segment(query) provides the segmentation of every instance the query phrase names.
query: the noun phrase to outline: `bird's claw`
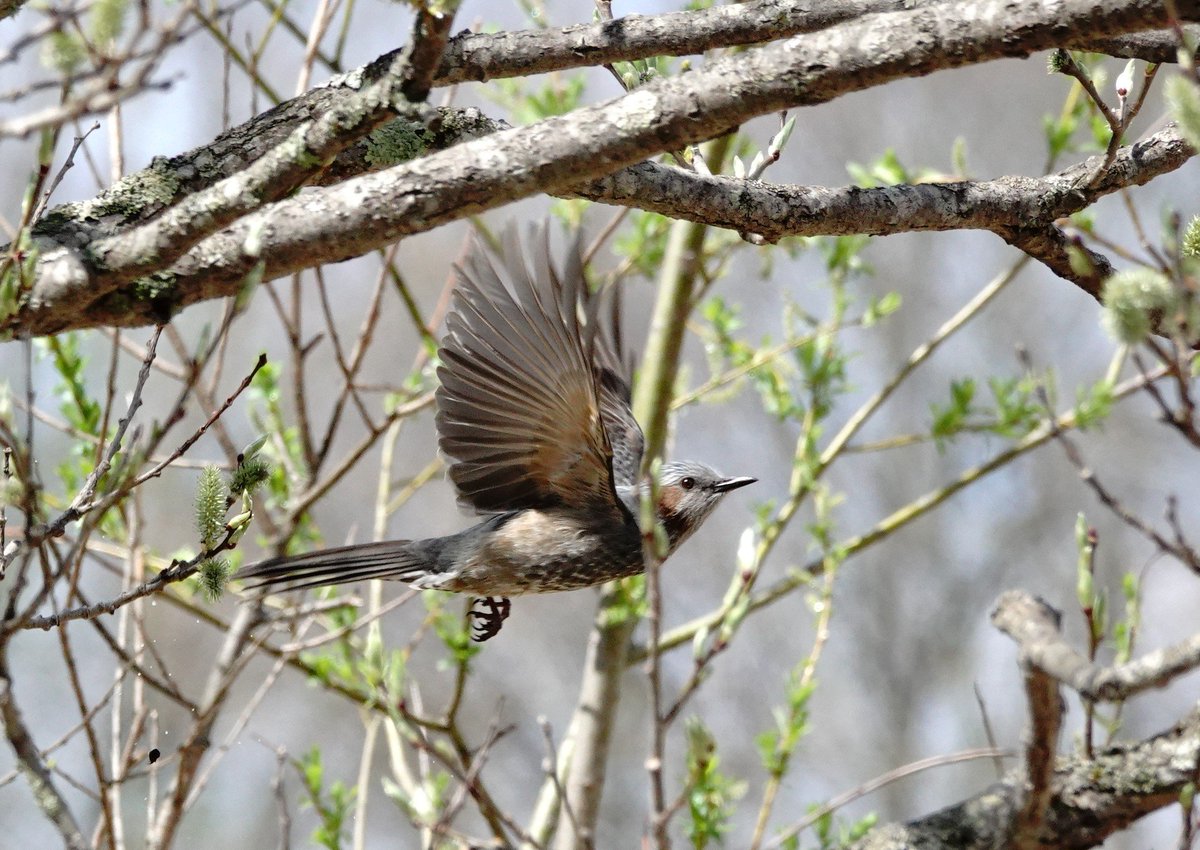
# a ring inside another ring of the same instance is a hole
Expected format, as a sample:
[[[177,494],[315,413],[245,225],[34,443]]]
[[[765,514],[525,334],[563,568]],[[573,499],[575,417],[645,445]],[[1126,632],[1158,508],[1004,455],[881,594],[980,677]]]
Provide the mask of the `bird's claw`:
[[[511,603],[509,599],[504,597],[483,597],[473,599],[468,612],[468,617],[471,621],[471,639],[476,642],[483,642],[495,636],[500,630],[504,621],[508,618],[511,612]]]

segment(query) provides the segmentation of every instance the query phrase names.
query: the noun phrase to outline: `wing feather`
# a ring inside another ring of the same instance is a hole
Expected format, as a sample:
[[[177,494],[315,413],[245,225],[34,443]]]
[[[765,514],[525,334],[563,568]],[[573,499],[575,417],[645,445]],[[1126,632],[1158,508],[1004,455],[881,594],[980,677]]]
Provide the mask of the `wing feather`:
[[[612,466],[615,484],[619,487],[636,489],[644,447],[644,436],[632,412],[632,362],[624,350],[619,318],[621,312],[620,287],[611,287],[606,291],[591,297],[587,304],[588,325],[592,330],[592,356],[599,389],[598,394],[601,417],[613,454]]]
[[[450,476],[462,500],[483,513],[567,505],[614,512],[625,509],[615,490],[613,449],[609,425],[619,432],[620,469],[628,467],[628,382],[602,377],[617,365],[621,354],[597,331],[596,312],[587,299],[578,252],[573,251],[564,275],[556,272],[550,260],[548,233],[544,228],[533,239],[534,263],[530,268],[514,227],[506,236],[502,269],[483,250],[476,250],[458,272],[458,282],[440,353],[437,427],[440,447],[451,461]]]

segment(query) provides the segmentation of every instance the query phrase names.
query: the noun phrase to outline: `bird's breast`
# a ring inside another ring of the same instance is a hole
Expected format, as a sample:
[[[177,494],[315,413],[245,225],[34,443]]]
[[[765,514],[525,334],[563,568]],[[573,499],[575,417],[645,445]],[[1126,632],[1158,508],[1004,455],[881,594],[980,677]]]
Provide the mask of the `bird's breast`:
[[[475,527],[481,532],[461,561],[454,577],[441,585],[448,589],[480,595],[506,596],[581,588],[640,572],[642,568],[640,537],[634,524],[615,521],[595,521],[575,513],[556,511],[526,510],[515,513],[499,524],[485,523]]]

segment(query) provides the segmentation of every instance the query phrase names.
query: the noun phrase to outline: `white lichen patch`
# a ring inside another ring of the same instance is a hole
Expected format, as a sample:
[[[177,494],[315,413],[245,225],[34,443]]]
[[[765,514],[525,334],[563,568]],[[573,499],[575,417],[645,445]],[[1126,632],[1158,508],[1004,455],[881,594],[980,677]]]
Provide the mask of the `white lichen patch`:
[[[621,110],[613,121],[616,127],[623,130],[635,130],[652,124],[657,118],[659,111],[659,99],[657,95],[644,89],[634,91],[620,102]]]

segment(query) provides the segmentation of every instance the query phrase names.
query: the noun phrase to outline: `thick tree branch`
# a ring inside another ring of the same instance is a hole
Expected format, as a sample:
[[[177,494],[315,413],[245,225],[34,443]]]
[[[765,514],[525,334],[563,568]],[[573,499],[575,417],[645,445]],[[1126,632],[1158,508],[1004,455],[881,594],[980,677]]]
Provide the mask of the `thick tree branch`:
[[[735,46],[813,31],[872,12],[907,8],[903,0],[838,0],[813,11],[808,3],[761,0],[736,6],[650,17],[631,16],[611,22],[561,29],[485,34],[464,32],[449,41],[441,67],[428,84],[445,85],[465,79],[488,79],[598,65],[608,62]],[[364,66],[283,103],[222,134],[211,143],[178,156],[156,159],[148,168],[127,177],[91,201],[64,205],[51,212],[34,233],[52,237],[53,242],[81,247],[98,238],[114,235],[128,224],[147,219],[184,198],[246,168],[288,137],[299,125],[316,120],[353,102],[364,89],[385,79],[408,47],[386,53]],[[495,131],[497,124],[477,127],[478,111],[443,110],[441,124],[428,128],[400,120],[386,132],[351,149],[313,181],[327,184],[415,157],[429,150],[442,150],[462,140]]]
[[[1104,671],[1087,661],[1061,638],[1058,612],[1027,594],[1015,591],[1003,594],[991,616],[995,625],[1018,642],[1030,698],[1034,729],[1027,751],[1027,766],[971,798],[913,822],[883,826],[853,845],[854,850],[897,850],[919,846],[925,850],[980,850],[1004,846],[1069,850],[1093,847],[1146,814],[1177,802],[1184,786],[1193,780],[1200,751],[1200,706],[1168,732],[1140,742],[1115,746],[1088,759],[1083,755],[1053,759],[1053,743],[1061,711],[1055,679],[1095,699],[1118,699],[1147,687],[1164,684],[1171,677],[1200,664],[1200,636],[1175,648],[1151,653],[1137,661]]]
[[[445,85],[558,71],[651,57],[695,55],[710,50],[773,41],[803,33],[813,32],[873,14],[933,6],[945,0],[829,0],[817,3],[788,0],[760,0],[698,11],[676,12],[653,16],[630,15],[617,19],[554,29],[545,29],[492,33],[462,33],[450,40],[435,85]],[[1107,38],[1079,35],[1062,42],[1063,47],[1158,63],[1176,63],[1178,47],[1175,31],[1163,28],[1157,31]],[[1185,28],[1193,38],[1200,33],[1195,27]]]
[[[705,223],[759,234],[769,241],[796,235],[861,233],[879,235],[901,232],[982,229],[1001,233],[1031,224],[1049,223],[1082,210],[1103,196],[1131,186],[1142,185],[1183,165],[1194,153],[1173,125],[1121,150],[1113,164],[1093,186],[1087,184],[1104,158],[1098,155],[1046,177],[1005,176],[991,180],[905,184],[875,188],[802,186],[760,183],[727,177],[707,177],[647,162],[571,191],[592,200],[653,210],[672,217],[702,219]]]
[[[1179,48],[1177,35],[1173,29],[1163,29],[1106,39],[1087,39],[1067,45],[1071,48],[1109,55],[1120,58],[1139,59],[1150,63],[1165,64],[1177,62]],[[1200,38],[1200,27],[1193,26],[1184,26],[1184,32],[1193,44]]]
[[[1097,156],[1046,177],[1002,177],[993,180],[911,184],[865,189],[854,187],[833,188],[771,184],[725,177],[709,177],[651,163],[642,163],[582,187],[573,187],[567,194],[596,201],[626,205],[758,235],[770,242],[788,236],[841,235],[856,233],[883,235],[905,232],[979,229],[992,231],[1097,298],[1111,267],[1103,256],[1089,253],[1093,263],[1090,272],[1072,268],[1066,251],[1071,243],[1053,222],[1081,210],[1106,195],[1131,186],[1142,185],[1180,167],[1195,154],[1173,124],[1153,135],[1120,150],[1112,165],[1093,181],[1105,157]]]
[[[563,28],[490,33],[463,32],[451,40],[438,73],[437,86],[519,76],[661,56],[695,55],[713,49],[761,43],[815,31],[875,13],[910,10],[914,4],[909,0],[827,0],[817,3],[788,0],[759,0],[697,11],[675,12],[652,16],[635,15]]]
[[[1111,267],[1103,256],[1093,253],[1091,273],[1071,266],[1067,253],[1070,242],[1052,222],[1089,206],[1102,196],[1133,185],[1140,185],[1180,167],[1193,153],[1172,125],[1121,151],[1110,169],[1096,183],[1090,180],[1102,158],[1096,157],[1043,178],[1003,177],[988,181],[902,185],[870,189],[792,186],[701,175],[653,163],[641,163],[589,184],[568,188],[559,194],[657,211],[668,216],[758,234],[771,242],[787,236],[841,235],[850,233],[891,234],[923,230],[984,229],[993,231],[1095,297]],[[361,205],[356,192],[345,196],[335,191],[306,195],[289,203],[275,217],[282,222],[293,207],[301,207],[317,228],[326,220],[349,221],[368,234],[372,210]],[[222,275],[223,280],[212,280],[210,271],[180,280],[182,306],[209,297],[236,293],[241,279]],[[154,304],[129,305],[118,300],[110,313],[102,302],[81,323],[139,324],[153,317]],[[312,249],[312,245],[283,228],[260,236],[262,253],[282,264],[295,247]],[[408,176],[394,171],[376,176],[383,197],[411,190]],[[317,261],[305,252],[284,267],[289,274]],[[471,132],[482,132],[495,125],[474,113],[467,125]],[[141,306],[141,312],[127,312],[128,306]]]
[[[492,34],[462,33],[449,42],[435,85],[447,84],[461,77],[477,78],[482,68],[486,79],[529,73],[535,62],[537,71],[561,70],[621,60],[699,51],[815,31],[872,12],[908,7],[898,0],[852,0],[824,3],[814,10],[808,3],[762,0],[700,12],[684,12],[652,17],[631,16],[612,22],[565,29]],[[156,159],[148,168],[130,175],[91,201],[68,204],[53,210],[36,232],[53,238],[53,242],[81,247],[92,240],[112,235],[130,223],[146,220],[168,206],[248,166],[281,142],[298,126],[340,108],[387,74],[401,49],[283,103],[222,134],[211,143],[174,157]],[[498,126],[471,110],[443,110],[440,124],[424,130],[418,125],[400,121],[379,136],[349,149],[313,181],[328,184],[495,131]],[[1174,32],[1159,30],[1074,45],[1089,50],[1105,46],[1117,56],[1137,55],[1150,61],[1174,61]],[[602,45],[612,42],[623,46],[608,53]],[[517,51],[511,58],[500,47]]]
[[[409,103],[428,94],[433,73],[449,33],[452,18],[419,11],[409,46],[394,58],[386,74],[355,96],[310,122],[300,125],[270,151],[241,171],[187,197],[155,219],[131,231],[93,243],[80,258],[93,280],[100,280],[105,287],[165,268],[205,237],[270,202],[290,194],[352,143],[393,118],[398,111],[411,118],[426,118],[432,110],[412,108]],[[248,245],[245,250],[252,255],[256,249]]]
[[[1076,284],[1081,289],[1099,301],[1104,280],[1115,271],[1110,261],[1103,255],[1075,242],[1053,223],[1045,223],[1004,228],[995,230],[1005,241],[1041,262],[1057,275]],[[1071,265],[1071,248],[1079,249],[1087,259],[1086,268]]]
[[[1044,846],[1068,850],[1094,847],[1144,815],[1178,802],[1180,791],[1192,778],[1200,748],[1200,710],[1193,712],[1173,729],[1147,740],[1102,751],[1092,760],[1075,757],[1059,759],[1053,776],[1051,793],[1042,827],[1042,836],[1053,836],[1053,843]],[[882,826],[852,846],[853,850],[906,850],[917,847],[927,850],[987,850],[1010,846],[1011,826],[1025,798],[1024,771],[1019,771],[971,798],[926,817],[907,823]]]
[[[65,248],[44,252],[28,303],[7,325],[13,332],[44,333],[98,323],[131,323],[182,305],[236,291],[247,274],[261,263],[267,280],[322,263],[359,255],[402,237],[542,191],[561,191],[583,179],[601,177],[653,154],[722,133],[753,116],[789,107],[822,103],[841,94],[901,78],[1046,48],[1074,36],[1118,33],[1163,24],[1166,13],[1152,0],[1025,4],[1017,15],[1003,0],[990,0],[963,8],[954,2],[912,12],[875,15],[713,63],[700,71],[654,82],[621,98],[532,125],[491,135],[390,169],[276,203],[197,245],[171,270],[118,293],[121,278],[90,273],[82,252]],[[1178,3],[1182,14],[1197,16],[1200,1]]]

